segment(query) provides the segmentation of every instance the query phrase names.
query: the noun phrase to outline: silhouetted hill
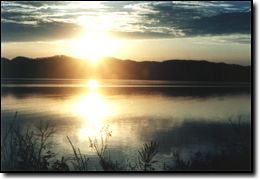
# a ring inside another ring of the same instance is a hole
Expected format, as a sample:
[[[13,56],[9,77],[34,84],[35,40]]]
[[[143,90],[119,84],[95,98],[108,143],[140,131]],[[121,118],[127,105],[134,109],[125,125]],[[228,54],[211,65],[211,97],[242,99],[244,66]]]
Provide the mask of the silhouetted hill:
[[[189,81],[212,81],[231,82],[229,81],[238,82],[250,82],[250,66],[244,66],[232,64],[216,63],[206,61],[180,60],[170,60],[161,62],[149,61],[138,62],[131,60],[122,60],[110,57],[102,59],[95,67],[89,63],[90,62],[66,56],[57,56],[41,58],[36,58],[34,59],[20,56],[10,60],[6,58],[1,58],[2,78],[45,78],[89,78],[94,76],[95,78],[116,79],[127,79],[166,80]]]

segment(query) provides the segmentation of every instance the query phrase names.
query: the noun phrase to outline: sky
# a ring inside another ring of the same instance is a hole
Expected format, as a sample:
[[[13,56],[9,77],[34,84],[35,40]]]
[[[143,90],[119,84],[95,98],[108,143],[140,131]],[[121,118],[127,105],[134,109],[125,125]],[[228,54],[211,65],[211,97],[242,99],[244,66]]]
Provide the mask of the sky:
[[[38,57],[43,57],[57,55],[65,55],[95,60],[103,56],[111,56],[122,59],[130,59],[139,61],[150,60],[160,61],[165,60],[176,59],[207,60],[217,62],[222,62],[235,64],[250,65],[251,61],[251,1],[164,1],[118,1],[114,2],[96,1],[72,2],[68,1],[64,2],[60,1],[55,2],[47,1],[1,1],[1,49],[2,57],[13,58],[17,56]]]

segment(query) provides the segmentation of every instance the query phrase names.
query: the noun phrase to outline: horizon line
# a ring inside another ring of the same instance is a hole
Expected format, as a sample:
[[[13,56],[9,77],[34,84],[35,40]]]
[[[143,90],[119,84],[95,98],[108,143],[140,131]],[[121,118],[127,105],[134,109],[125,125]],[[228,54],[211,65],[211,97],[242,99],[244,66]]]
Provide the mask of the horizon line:
[[[106,56],[102,57],[98,60],[102,60],[108,58],[112,58],[117,60],[126,61],[143,62],[152,62],[161,63],[169,61],[191,61],[206,62],[218,64],[222,64],[235,65],[243,66],[245,67],[250,66],[251,68],[251,62],[250,60],[250,64],[246,65],[239,64],[229,63],[223,61],[219,61],[219,62],[213,60],[199,59],[172,59],[154,60],[141,60],[141,61],[133,59],[122,59],[115,57],[109,56]],[[19,56],[20,55],[13,57],[15,58],[8,58],[3,56],[3,58],[1,55],[1,61],[4,58],[9,60],[11,61],[16,58],[21,57],[31,59],[33,60],[38,59],[51,58],[56,57],[60,57],[65,56],[63,57],[71,58],[79,60],[90,61],[89,59],[66,55],[64,54],[56,54],[58,55],[47,56],[37,57]]]

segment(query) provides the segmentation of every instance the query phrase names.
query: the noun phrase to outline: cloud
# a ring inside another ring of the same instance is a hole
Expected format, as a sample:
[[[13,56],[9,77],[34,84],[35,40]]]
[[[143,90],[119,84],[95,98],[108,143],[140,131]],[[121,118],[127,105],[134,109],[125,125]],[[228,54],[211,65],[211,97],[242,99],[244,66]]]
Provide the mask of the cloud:
[[[208,17],[204,17],[197,19],[195,19],[186,24],[182,24],[181,28],[185,30],[183,31],[188,35],[198,35],[209,34],[213,35],[230,34],[234,33],[249,34],[251,31],[251,13],[249,12],[235,12],[233,13],[227,13],[219,14],[215,16]]]
[[[239,45],[243,44],[247,45],[251,43],[251,36],[247,34],[231,34],[229,35],[223,35],[205,36],[201,36],[190,38],[194,41],[191,43],[195,44],[208,45],[222,45],[226,44],[230,45],[230,44],[234,45],[239,44]],[[188,39],[190,39],[189,37]]]
[[[183,2],[176,4],[172,5],[168,3],[166,4],[152,4],[154,10],[161,12],[156,14],[150,14],[146,15],[144,20],[154,19],[154,21],[158,23],[152,25],[155,26],[161,26],[170,27],[182,30],[187,36],[209,34],[215,35],[220,34],[243,33],[250,33],[251,12],[245,12],[241,11],[235,12],[226,10],[227,7],[234,7],[229,4],[217,4],[220,6],[216,6],[216,3],[210,5],[206,2],[199,2],[198,4],[195,2]],[[223,6],[225,8],[219,8]],[[193,5],[196,4],[196,6]]]
[[[2,22],[1,37],[2,41],[5,42],[11,42],[32,41],[45,41],[58,40],[76,37],[79,33],[83,31],[82,27],[76,25],[72,23],[50,22],[38,22],[37,25],[25,24],[21,24],[6,22]]]
[[[96,23],[100,28],[108,30],[115,35],[117,33],[118,37],[145,39],[156,38],[174,38],[185,37],[233,34],[250,34],[251,23],[251,5],[250,1],[170,1],[162,2],[150,1],[105,2],[75,2],[27,1],[3,1],[1,4],[2,17],[1,15],[2,32],[1,30],[2,41],[26,41],[60,39],[70,38],[76,35],[78,30],[80,33],[84,27],[89,27]],[[79,22],[80,17],[86,22]],[[95,22],[95,18],[102,19]],[[247,40],[240,42],[249,42]]]
[[[126,32],[114,31],[110,31],[109,33],[110,35],[115,37],[118,38],[135,39],[155,39],[170,38],[173,36],[170,34],[165,33],[161,32],[150,32],[152,31],[148,32]]]

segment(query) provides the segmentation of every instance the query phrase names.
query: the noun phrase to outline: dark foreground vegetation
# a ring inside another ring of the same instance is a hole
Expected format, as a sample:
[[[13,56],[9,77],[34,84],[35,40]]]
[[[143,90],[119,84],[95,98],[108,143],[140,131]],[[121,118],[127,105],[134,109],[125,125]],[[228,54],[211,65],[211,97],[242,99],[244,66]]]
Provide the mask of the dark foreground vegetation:
[[[234,145],[227,147],[220,152],[216,153],[203,153],[199,151],[194,153],[189,159],[183,159],[180,154],[180,151],[176,150],[172,154],[172,156],[167,163],[159,160],[156,156],[158,156],[160,144],[155,141],[145,143],[136,153],[136,157],[131,157],[124,162],[118,162],[111,157],[109,152],[108,141],[112,133],[108,128],[104,128],[100,138],[89,139],[89,145],[96,153],[98,162],[102,170],[107,171],[191,171],[208,171],[206,170],[221,171],[229,170],[234,171],[249,171],[252,169],[251,165],[250,142],[246,142],[243,132],[245,129],[239,120],[237,123],[229,121],[230,131],[233,131],[238,139],[234,141]],[[89,157],[81,152],[67,135],[68,144],[71,146],[71,154],[69,157],[65,157],[53,151],[53,147],[54,145],[51,139],[55,134],[55,128],[49,124],[40,123],[34,128],[24,130],[15,122],[17,114],[16,114],[12,123],[4,136],[2,136],[1,165],[3,171],[90,171],[89,167],[91,162]]]

